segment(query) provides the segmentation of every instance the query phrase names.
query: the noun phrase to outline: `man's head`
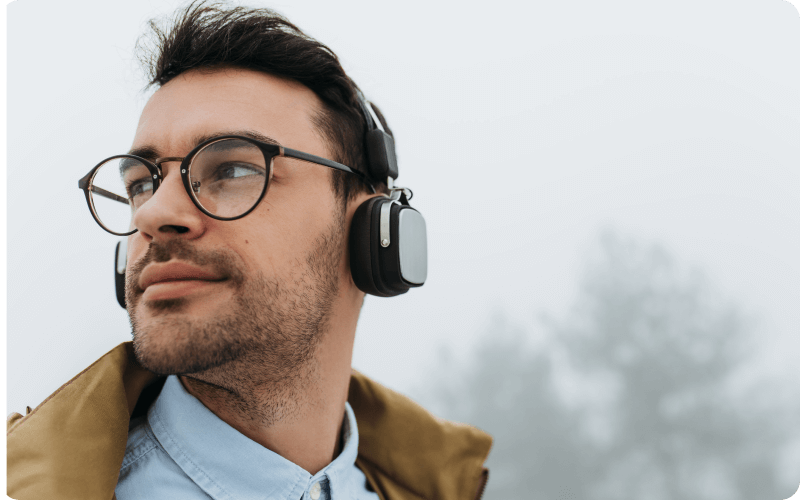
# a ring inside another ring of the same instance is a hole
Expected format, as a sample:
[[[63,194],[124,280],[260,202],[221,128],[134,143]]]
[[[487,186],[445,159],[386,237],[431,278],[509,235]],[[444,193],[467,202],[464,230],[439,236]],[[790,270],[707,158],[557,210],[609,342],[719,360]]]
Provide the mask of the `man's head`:
[[[144,366],[159,373],[195,374],[217,370],[217,382],[237,363],[265,367],[260,376],[276,381],[293,379],[314,369],[309,363],[319,342],[334,323],[354,324],[363,295],[352,283],[347,256],[347,230],[356,206],[370,196],[367,186],[356,177],[302,161],[277,157],[267,195],[253,212],[235,221],[219,221],[203,215],[192,202],[181,183],[178,161],[162,164],[163,182],[151,199],[136,212],[133,222],[138,231],[129,237],[126,294],[137,356]],[[148,150],[153,157],[183,157],[196,146],[198,137],[247,133],[268,137],[285,146],[342,163],[365,172],[364,135],[366,126],[353,82],[346,76],[334,55],[324,46],[306,37],[297,28],[268,10],[192,5],[178,16],[175,25],[165,31],[153,25],[155,47],[149,47],[152,83],[159,86],[141,115],[133,146],[137,151]],[[197,276],[205,279],[168,281],[171,277]]]
[[[227,6],[223,3],[204,1],[195,1],[176,14],[172,22],[161,25],[155,21],[150,21],[150,33],[138,42],[139,59],[147,71],[150,85],[163,86],[179,75],[191,70],[229,66],[263,72],[297,82],[314,92],[323,104],[312,118],[318,132],[326,142],[331,154],[329,158],[362,172],[366,172],[366,152],[364,146],[366,123],[358,98],[358,87],[345,73],[337,57],[328,47],[309,37],[287,19],[268,9]],[[354,177],[339,172],[331,171],[335,193],[345,201],[368,189]],[[392,134],[379,109],[372,105],[387,133]],[[385,192],[385,186],[378,181],[374,188]]]

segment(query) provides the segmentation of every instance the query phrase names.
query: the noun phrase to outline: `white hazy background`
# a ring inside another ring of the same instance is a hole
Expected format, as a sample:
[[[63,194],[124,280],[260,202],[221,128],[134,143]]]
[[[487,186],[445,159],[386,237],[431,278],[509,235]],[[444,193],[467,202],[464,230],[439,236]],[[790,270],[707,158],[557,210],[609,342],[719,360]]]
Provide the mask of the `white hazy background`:
[[[414,188],[414,203],[428,223],[429,280],[424,287],[394,299],[367,298],[358,326],[353,367],[401,392],[413,393],[446,353],[456,359],[466,358],[496,314],[535,332],[541,312],[564,315],[577,291],[583,262],[604,229],[663,247],[682,261],[702,269],[720,289],[758,319],[760,372],[797,386],[800,333],[800,20],[797,9],[785,0],[728,0],[520,2],[375,2],[282,1],[249,3],[273,8],[335,51],[348,73],[383,110],[395,134],[401,174],[398,183]],[[140,112],[148,95],[132,48],[149,18],[172,12],[181,3],[170,0],[132,2],[20,0],[8,5],[8,411],[25,412],[112,347],[131,338],[127,314],[115,302],[111,264],[117,238],[103,231],[92,219],[76,181],[103,158],[129,150]]]

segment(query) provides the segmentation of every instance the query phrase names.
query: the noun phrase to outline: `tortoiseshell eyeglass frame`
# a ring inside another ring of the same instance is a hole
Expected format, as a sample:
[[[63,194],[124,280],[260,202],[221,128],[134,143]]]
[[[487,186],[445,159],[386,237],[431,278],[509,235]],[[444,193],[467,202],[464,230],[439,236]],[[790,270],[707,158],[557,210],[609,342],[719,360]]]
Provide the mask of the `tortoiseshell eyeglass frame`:
[[[128,205],[130,200],[93,185],[94,178],[101,166],[112,159],[123,158],[131,158],[137,160],[147,167],[153,177],[153,195],[163,180],[161,164],[172,161],[181,161],[180,171],[184,187],[191,200],[200,211],[213,219],[227,221],[236,220],[246,216],[256,208],[266,195],[272,174],[273,161],[275,157],[283,157],[292,158],[323,166],[355,175],[369,187],[372,193],[376,192],[372,184],[364,174],[345,165],[318,156],[270,143],[264,142],[250,137],[235,135],[224,135],[209,139],[199,144],[184,157],[170,157],[158,158],[154,161],[150,161],[141,157],[127,154],[117,155],[104,159],[79,181],[79,186],[84,192],[89,209],[96,222],[106,231],[117,236],[127,236],[135,233],[138,229],[123,233],[115,232],[104,225],[98,216],[93,204],[92,193]],[[260,195],[252,207],[242,214],[234,217],[222,217],[209,212],[200,203],[191,187],[190,175],[192,160],[204,148],[216,142],[230,139],[237,139],[251,143],[258,147],[265,157],[265,164],[269,166],[268,176]]]

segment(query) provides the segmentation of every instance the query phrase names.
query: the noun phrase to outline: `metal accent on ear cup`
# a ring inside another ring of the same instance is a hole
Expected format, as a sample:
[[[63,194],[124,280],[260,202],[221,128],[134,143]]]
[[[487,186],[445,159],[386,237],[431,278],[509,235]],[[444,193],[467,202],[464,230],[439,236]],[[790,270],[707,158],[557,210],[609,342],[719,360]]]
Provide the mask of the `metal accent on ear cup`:
[[[127,239],[123,239],[117,243],[115,251],[115,272],[114,276],[115,280],[115,291],[118,304],[124,309],[126,309],[125,292],[125,276],[127,260]]]
[[[400,211],[397,221],[398,250],[400,277],[408,286],[420,286],[425,283],[427,276],[427,237],[426,224],[423,216],[414,209],[407,208]]]
[[[391,211],[391,205],[399,203],[393,199],[391,202],[384,202],[381,207],[380,218],[380,238],[381,246],[385,248],[389,247],[391,242],[390,232],[391,233],[390,221]]]
[[[392,201],[383,203],[381,207],[380,218],[380,243],[383,248],[389,247],[391,243],[391,228],[390,221],[391,207],[394,203],[400,205],[401,196],[405,195],[406,199],[412,194],[410,189],[402,187],[395,187],[393,178],[387,177],[387,188],[389,192],[388,198]]]
[[[127,239],[122,239],[118,244],[116,254],[116,272],[119,274],[125,274],[126,270],[127,258]]]

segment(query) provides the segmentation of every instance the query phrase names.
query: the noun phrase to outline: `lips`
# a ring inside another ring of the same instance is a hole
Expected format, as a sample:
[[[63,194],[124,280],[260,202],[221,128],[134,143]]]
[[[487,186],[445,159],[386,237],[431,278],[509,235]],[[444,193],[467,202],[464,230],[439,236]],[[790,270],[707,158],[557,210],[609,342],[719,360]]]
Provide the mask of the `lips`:
[[[196,280],[213,282],[224,281],[226,277],[188,264],[177,262],[169,262],[148,265],[142,273],[139,279],[139,285],[142,290],[146,290],[149,286],[160,283],[173,282],[182,282]]]

